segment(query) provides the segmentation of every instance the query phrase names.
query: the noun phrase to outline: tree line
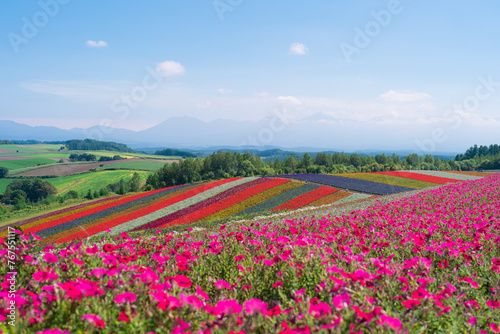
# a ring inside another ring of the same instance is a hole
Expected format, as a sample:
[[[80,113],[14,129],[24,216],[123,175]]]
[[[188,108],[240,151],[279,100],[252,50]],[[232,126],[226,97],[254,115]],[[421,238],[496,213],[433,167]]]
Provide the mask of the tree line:
[[[167,164],[162,168],[148,177],[145,189],[153,189],[209,180],[236,177],[245,177],[259,175],[275,175],[308,173],[317,174],[329,174],[359,172],[369,172],[407,170],[471,170],[471,166],[466,162],[443,159],[431,155],[421,156],[414,154],[401,157],[395,154],[390,155],[380,154],[373,156],[366,156],[355,153],[351,154],[341,153],[318,153],[313,157],[305,152],[301,158],[291,154],[283,160],[277,159],[263,162],[262,158],[248,152],[243,153],[227,151],[226,152],[218,151],[206,157],[190,158],[175,163]]]

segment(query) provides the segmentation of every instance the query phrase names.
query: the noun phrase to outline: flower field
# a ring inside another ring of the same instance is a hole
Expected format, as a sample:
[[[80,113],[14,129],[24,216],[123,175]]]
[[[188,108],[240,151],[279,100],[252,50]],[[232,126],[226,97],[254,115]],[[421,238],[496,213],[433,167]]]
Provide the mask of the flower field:
[[[294,181],[282,178],[246,177],[248,178],[235,178],[206,183],[179,186],[131,195],[115,197],[69,208],[7,225],[0,228],[0,236],[5,236],[9,226],[20,226],[25,233],[34,233],[43,238],[43,244],[68,242],[81,238],[109,233],[117,235],[123,232],[162,228],[201,221],[208,221],[230,217],[255,209],[252,213],[271,211],[296,209],[321,199],[328,204],[345,197],[326,197],[335,193],[338,189]]]
[[[339,188],[357,191],[379,195],[385,195],[414,190],[411,188],[377,182],[334,175],[314,174],[292,174],[290,175],[283,175],[280,177],[285,177],[300,180],[323,184]]]
[[[450,183],[437,188],[422,191],[387,202],[381,201],[340,216],[324,212],[299,218],[224,225],[200,232],[189,229],[187,233],[154,234],[134,240],[125,233],[73,242],[61,249],[47,243],[44,254],[36,255],[32,249],[42,241],[40,237],[21,236],[15,245],[2,240],[0,258],[6,268],[7,257],[15,258],[17,290],[14,297],[9,296],[9,275],[4,273],[0,301],[0,328],[7,333],[307,333],[317,332],[360,333],[500,333],[500,175],[495,174],[481,179]],[[235,179],[223,183],[186,186],[183,194],[209,185],[223,193],[221,186],[239,181],[235,187],[246,183]],[[12,300],[16,307],[16,327],[8,325]],[[113,201],[130,201],[134,196]]]

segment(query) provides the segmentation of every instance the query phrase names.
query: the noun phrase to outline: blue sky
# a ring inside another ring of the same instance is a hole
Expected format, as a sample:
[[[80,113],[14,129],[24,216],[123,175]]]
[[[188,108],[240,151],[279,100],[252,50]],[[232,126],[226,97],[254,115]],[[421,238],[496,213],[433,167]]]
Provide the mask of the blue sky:
[[[484,87],[483,81],[500,82],[498,4],[492,0],[479,1],[369,0],[351,1],[244,0],[144,1],[112,0],[59,0],[25,1],[8,0],[4,2],[0,24],[2,61],[0,65],[0,117],[32,125],[55,125],[63,128],[84,127],[105,123],[113,127],[141,130],[157,124],[171,117],[188,116],[208,121],[220,118],[255,121],[272,116],[273,108],[286,108],[296,123],[307,119],[332,124],[332,132],[337,127],[351,127],[354,133],[359,124],[408,132],[417,140],[429,139],[436,128],[449,133],[446,143],[434,140],[444,149],[495,142],[495,131],[500,130],[500,86],[494,84]],[[160,83],[147,91],[146,96],[127,106],[127,113],[119,113],[116,106],[123,105],[125,96],[144,91],[144,82],[153,72]],[[461,106],[454,107],[459,112],[445,113],[455,105],[473,101],[478,89],[482,93],[480,103],[460,113]],[[356,44],[359,30],[368,36],[369,45]],[[382,24],[377,22],[373,13],[390,14]],[[347,46],[358,51],[347,58],[341,49]],[[37,31],[26,33],[29,24],[34,24]],[[369,139],[370,134],[360,135],[359,143]]]

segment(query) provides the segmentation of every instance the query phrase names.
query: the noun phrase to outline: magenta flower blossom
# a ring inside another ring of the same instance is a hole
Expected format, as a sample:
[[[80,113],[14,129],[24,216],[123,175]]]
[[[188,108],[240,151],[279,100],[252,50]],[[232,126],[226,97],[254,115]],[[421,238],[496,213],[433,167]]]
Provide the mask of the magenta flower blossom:
[[[42,271],[38,271],[33,274],[33,279],[36,281],[42,282],[50,280],[56,280],[59,276],[59,275],[54,273]]]
[[[336,308],[341,309],[346,307],[350,305],[351,301],[350,295],[347,293],[343,293],[343,294],[333,297],[333,303]]]
[[[187,277],[183,275],[177,275],[174,277],[174,281],[176,282],[179,287],[184,288],[188,288],[192,286],[192,284],[191,280]]]
[[[245,312],[250,315],[255,314],[264,314],[266,313],[268,308],[268,304],[264,302],[259,299],[251,299],[246,301],[244,305],[245,309]]]
[[[90,255],[93,255],[97,253],[98,252],[98,248],[96,244],[95,243],[93,247],[90,247],[86,248],[86,253]]]
[[[419,300],[410,299],[408,300],[402,301],[402,303],[405,307],[409,309],[415,306],[420,305],[421,305],[422,302]]]
[[[63,331],[58,328],[54,328],[56,329],[44,329],[46,330],[36,332],[36,334],[70,334],[70,332],[66,330]]]
[[[198,286],[196,286],[196,294],[200,297],[206,300],[209,300],[209,295],[205,292]]]
[[[400,320],[397,318],[392,318],[391,316],[383,314],[381,314],[380,318],[381,320],[376,322],[379,324],[381,324],[386,325],[393,329],[400,329],[402,325]]]
[[[101,268],[96,268],[90,272],[90,274],[95,276],[96,278],[100,278],[104,276],[108,271],[107,269]]]
[[[230,284],[226,281],[222,280],[219,280],[213,284],[219,289],[232,289]]]
[[[236,300],[225,300],[223,301],[219,301],[216,306],[216,307],[220,312],[228,315],[233,314],[238,314],[242,312],[243,308]]]
[[[309,312],[309,314],[315,317],[316,318],[330,314],[332,311],[330,307],[327,303],[323,302],[313,305],[310,305]]]
[[[498,325],[494,323],[490,323],[489,326],[494,333],[499,333],[500,331],[500,329]]]
[[[77,258],[73,258],[72,261],[73,263],[80,266],[84,265],[84,262]]]
[[[115,296],[114,301],[116,303],[134,302],[136,299],[136,294],[132,292],[124,292],[126,293],[119,294]]]
[[[88,320],[89,322],[90,323],[99,328],[104,328],[106,327],[105,323],[102,319],[101,316],[93,314],[87,314],[81,317],[82,320]]]
[[[51,253],[45,253],[43,257],[44,257],[45,261],[50,264],[51,263],[57,263],[59,260],[59,258],[55,255]]]
[[[500,307],[500,303],[497,301],[492,300],[488,300],[486,303],[487,306],[491,308],[496,309]]]

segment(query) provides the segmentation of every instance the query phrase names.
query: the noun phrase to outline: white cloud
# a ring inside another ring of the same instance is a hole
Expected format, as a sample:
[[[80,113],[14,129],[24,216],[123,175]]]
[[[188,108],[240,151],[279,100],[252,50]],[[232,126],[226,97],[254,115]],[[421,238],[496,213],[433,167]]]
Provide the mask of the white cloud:
[[[171,76],[182,75],[185,73],[185,69],[180,63],[173,61],[167,61],[157,64],[156,71],[165,76]]]
[[[431,96],[425,93],[416,92],[409,90],[403,90],[399,91],[393,90],[391,90],[379,96],[379,98],[385,101],[392,102],[409,102],[425,100],[431,98]]]
[[[198,103],[196,105],[197,110],[198,109],[209,109],[213,108],[213,103],[210,101],[206,101]]]
[[[268,92],[264,91],[263,92],[255,93],[254,96],[259,98],[263,98],[264,99],[269,97],[271,95]]]
[[[289,51],[290,54],[299,55],[304,55],[308,52],[308,48],[304,44],[296,42],[291,44]]]
[[[224,95],[227,94],[233,94],[234,92],[232,90],[228,89],[221,88],[219,89],[218,90],[219,93]]]
[[[108,43],[104,41],[98,41],[88,40],[86,43],[87,46],[90,47],[107,47],[108,45]]]
[[[302,104],[298,98],[291,96],[278,96],[278,101],[284,103],[296,105],[300,105]]]

